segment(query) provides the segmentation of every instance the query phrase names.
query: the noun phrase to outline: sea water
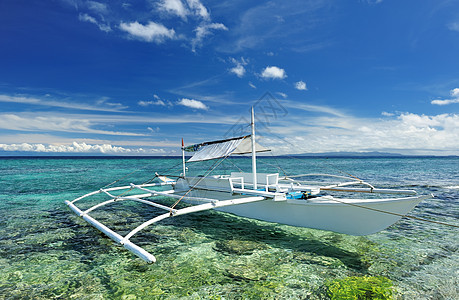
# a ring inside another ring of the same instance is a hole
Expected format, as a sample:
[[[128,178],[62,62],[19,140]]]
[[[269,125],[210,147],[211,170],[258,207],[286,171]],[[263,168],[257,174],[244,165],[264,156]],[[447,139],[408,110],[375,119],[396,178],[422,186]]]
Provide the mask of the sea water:
[[[156,256],[157,264],[147,264],[75,215],[64,203],[119,180],[112,186],[146,182],[154,176],[154,172],[177,175],[181,172],[181,160],[176,158],[0,158],[0,299],[326,299],[332,296],[328,287],[336,280],[352,277],[384,277],[392,282],[393,297],[397,299],[459,299],[459,241],[457,228],[405,218],[380,233],[359,237],[311,229],[294,227],[248,219],[214,211],[207,211],[167,219],[136,234],[131,240]],[[258,159],[258,172],[279,172],[288,174],[321,173],[350,174],[384,188],[414,189],[422,194],[433,193],[436,197],[422,202],[409,214],[426,219],[459,225],[459,157],[349,158],[270,158]],[[93,213],[121,235],[158,214],[158,210],[139,203],[116,203]],[[251,161],[247,159],[231,159],[218,166],[214,173],[227,173],[240,170],[250,171]],[[194,175],[206,175],[213,162],[190,164],[188,172]]]

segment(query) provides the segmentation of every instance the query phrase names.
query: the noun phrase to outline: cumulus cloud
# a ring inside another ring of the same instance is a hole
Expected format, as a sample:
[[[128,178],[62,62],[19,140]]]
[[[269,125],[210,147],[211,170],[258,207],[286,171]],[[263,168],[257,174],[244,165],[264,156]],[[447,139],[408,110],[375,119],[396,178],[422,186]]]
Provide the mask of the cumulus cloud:
[[[185,20],[187,19],[187,16],[195,16],[201,18],[205,20],[210,20],[210,15],[206,7],[198,0],[188,0],[184,2],[180,0],[163,0],[158,3],[158,10],[164,12],[173,16],[178,16]]]
[[[169,16],[178,16],[188,23],[188,17],[199,23],[194,29],[194,38],[187,37],[187,34],[180,34],[179,37],[190,41],[192,51],[195,52],[197,48],[201,47],[205,38],[210,35],[216,30],[229,30],[223,23],[212,23],[209,11],[201,2],[200,0],[161,0],[157,5],[159,11]],[[239,67],[235,72],[243,72],[243,69]]]
[[[168,39],[175,39],[176,35],[174,29],[167,29],[164,25],[150,21],[145,25],[141,24],[136,21],[131,23],[120,23],[120,29],[128,33],[131,37],[149,42],[154,42],[158,44],[163,42]]]
[[[281,68],[274,66],[268,66],[262,71],[261,76],[262,77],[266,79],[283,79],[287,77],[285,70]]]
[[[446,105],[455,103],[459,103],[459,88],[455,88],[450,91],[450,95],[454,98],[450,99],[445,99],[443,100],[439,99],[431,101],[431,104],[438,105]]]
[[[295,83],[295,88],[298,90],[307,90],[306,83],[302,81],[299,81]]]
[[[439,100],[435,100],[431,101],[431,104],[438,105],[446,105],[455,103],[459,103],[459,98],[454,99]]]
[[[192,51],[195,52],[197,47],[201,47],[204,39],[207,36],[212,34],[212,30],[221,30],[228,31],[227,27],[223,24],[219,23],[205,23],[196,27],[196,29],[194,30],[196,34],[194,38],[192,39],[191,43],[192,47]]]
[[[94,24],[99,27],[100,30],[105,32],[109,32],[112,31],[111,27],[107,24],[101,23],[103,22],[98,22],[95,18],[85,13],[83,14],[79,14],[79,20],[83,22],[88,22]]]
[[[127,33],[127,37],[133,39],[160,44],[172,40],[178,40],[186,41],[193,52],[202,47],[204,40],[216,31],[224,31],[229,30],[224,24],[213,22],[209,11],[200,0],[155,0],[143,1],[148,3],[148,7],[134,7],[129,3],[122,3],[120,6],[131,11],[140,9],[139,13],[143,20],[133,19],[121,21],[114,6],[110,9],[110,2],[105,3],[97,1],[88,0],[75,0],[74,5],[76,10],[79,11],[79,21],[86,22],[96,25],[101,30],[106,32],[119,30]],[[157,20],[158,16],[163,19],[167,18],[172,19],[181,18],[182,22],[175,22],[173,27]],[[149,19],[145,19],[145,11],[151,9],[151,5],[153,5],[155,12]]]
[[[196,109],[208,110],[208,107],[202,102],[197,100],[191,99],[183,98],[176,104]]]
[[[240,65],[236,65],[236,66],[230,69],[230,72],[235,74],[236,75],[241,78],[244,76],[246,71],[245,70],[244,66]]]
[[[26,143],[16,144],[0,144],[0,150],[5,151],[37,152],[46,153],[91,153],[114,154],[141,154],[156,153],[156,154],[166,152],[162,149],[153,149],[145,150],[141,148],[133,149],[116,146],[109,144],[95,144],[93,145],[84,143],[73,142],[72,144],[64,145],[43,144],[39,143],[33,144]]]
[[[231,62],[236,65],[234,67],[230,69],[230,72],[241,78],[244,76],[246,71],[244,66],[248,64],[248,61],[242,57],[241,58],[240,60],[237,60],[233,58],[231,58]]]
[[[439,155],[459,155],[459,114],[420,115],[406,112],[392,118],[382,118],[376,119],[355,117],[351,115],[312,115],[306,119],[296,115],[292,115],[281,121],[282,126],[271,127],[270,130],[289,141],[290,145],[283,145],[278,141],[272,144],[276,152],[285,153],[320,152],[349,151],[355,152],[364,151],[382,151],[406,154]],[[298,136],[303,138],[304,142],[294,140]]]

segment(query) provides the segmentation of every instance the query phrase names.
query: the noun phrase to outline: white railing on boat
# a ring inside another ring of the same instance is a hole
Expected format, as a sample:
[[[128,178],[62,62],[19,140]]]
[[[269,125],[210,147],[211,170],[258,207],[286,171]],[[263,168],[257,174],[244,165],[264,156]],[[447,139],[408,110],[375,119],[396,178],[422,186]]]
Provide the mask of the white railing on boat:
[[[292,179],[299,177],[325,177],[345,179],[350,180],[346,182],[328,185],[325,186],[315,187],[321,191],[352,192],[361,193],[368,193],[391,194],[396,194],[417,195],[416,191],[412,190],[390,189],[384,189],[376,188],[372,185],[364,181],[354,177],[350,177],[338,175],[315,173],[310,174],[306,174],[287,176],[281,179],[298,184],[301,188],[302,184],[316,185],[322,185],[326,182],[320,181],[315,182],[311,181],[298,180]],[[363,185],[369,188],[361,188],[349,187],[343,188],[346,186],[350,186],[353,185]],[[302,189],[292,186],[292,189],[295,190]]]

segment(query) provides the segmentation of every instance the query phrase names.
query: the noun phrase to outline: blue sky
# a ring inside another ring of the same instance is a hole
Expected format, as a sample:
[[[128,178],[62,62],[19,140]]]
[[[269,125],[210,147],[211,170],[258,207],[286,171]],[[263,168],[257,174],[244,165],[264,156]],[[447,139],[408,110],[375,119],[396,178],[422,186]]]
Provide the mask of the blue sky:
[[[250,106],[255,105],[260,132],[260,142],[278,154],[341,151],[381,151],[408,154],[459,155],[459,1],[318,0],[304,1],[241,1],[169,0],[105,1],[61,0],[48,1],[1,0],[0,8],[0,153],[69,154],[73,153],[135,155],[163,155],[178,154],[182,136],[187,144],[227,137],[236,126],[248,120]]]

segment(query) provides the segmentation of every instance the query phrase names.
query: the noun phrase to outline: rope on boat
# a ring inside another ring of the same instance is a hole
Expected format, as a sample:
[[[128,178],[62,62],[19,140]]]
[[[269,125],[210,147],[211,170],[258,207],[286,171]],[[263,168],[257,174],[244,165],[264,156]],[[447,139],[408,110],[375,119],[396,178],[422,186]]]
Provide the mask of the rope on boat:
[[[343,201],[333,198],[334,199],[330,199],[330,200],[349,205],[357,207],[374,211],[388,214],[406,218],[413,219],[420,221],[431,223],[458,228],[459,228],[459,226],[457,225],[447,223],[438,221],[431,220],[414,216],[399,214],[400,213],[391,212],[374,208],[369,207]]]
[[[271,164],[262,160],[260,160],[261,163],[274,167],[281,171],[284,175],[285,176],[287,176],[287,173],[285,171],[280,165],[276,158],[273,154],[274,153],[270,152],[272,159],[274,159],[274,160],[277,165],[277,166],[273,164]]]
[[[244,171],[238,166],[229,159],[227,161],[229,162],[234,166],[241,172],[243,173]]]
[[[125,178],[126,178],[131,175],[139,171],[146,169],[148,167],[144,167],[135,170],[131,172],[126,175],[123,176],[118,179],[117,179],[111,183],[108,184],[100,188],[103,189],[104,189],[120,181]],[[165,171],[166,172],[167,172],[176,167],[182,164],[180,163],[178,164],[177,164]],[[145,183],[143,184],[149,183],[158,176],[155,175],[152,179],[149,180]]]
[[[272,152],[270,152],[270,153],[272,157],[275,161],[278,167],[278,169],[280,169],[284,174],[284,176],[287,176],[287,174],[285,170],[281,167],[278,161],[275,156],[274,156]]]
[[[145,168],[141,168],[136,170],[135,170],[132,172],[114,181],[113,182],[102,187],[101,189],[104,189],[112,185],[129,176]]]

